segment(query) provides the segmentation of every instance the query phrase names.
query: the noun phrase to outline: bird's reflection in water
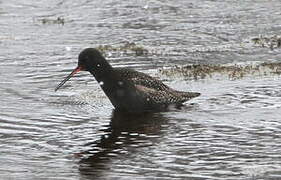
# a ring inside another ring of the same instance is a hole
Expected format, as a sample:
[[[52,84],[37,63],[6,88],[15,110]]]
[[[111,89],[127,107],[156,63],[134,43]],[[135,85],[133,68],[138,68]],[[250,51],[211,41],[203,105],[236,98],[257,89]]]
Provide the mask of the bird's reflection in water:
[[[130,114],[116,111],[113,111],[111,121],[108,127],[104,131],[106,134],[102,136],[100,140],[90,143],[85,146],[93,147],[89,150],[81,153],[83,156],[79,163],[79,170],[82,176],[88,176],[92,177],[94,175],[96,176],[104,171],[109,169],[107,167],[113,157],[120,156],[123,154],[130,153],[125,150],[129,147],[134,145],[134,148],[142,147],[151,145],[153,140],[161,135],[161,129],[162,125],[166,123],[167,119],[164,118],[161,113]]]

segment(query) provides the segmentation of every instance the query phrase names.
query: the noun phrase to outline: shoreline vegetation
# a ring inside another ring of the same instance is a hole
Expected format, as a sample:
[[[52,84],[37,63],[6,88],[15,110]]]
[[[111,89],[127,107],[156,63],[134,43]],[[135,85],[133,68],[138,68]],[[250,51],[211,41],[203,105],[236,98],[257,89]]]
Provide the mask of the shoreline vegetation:
[[[281,75],[281,62],[249,62],[251,63],[230,64],[214,65],[210,64],[194,65],[176,66],[169,68],[165,68],[159,69],[159,73],[168,77],[182,76],[186,79],[192,79],[194,80],[210,78],[226,77],[232,80],[241,79],[245,77],[254,76],[264,76]]]

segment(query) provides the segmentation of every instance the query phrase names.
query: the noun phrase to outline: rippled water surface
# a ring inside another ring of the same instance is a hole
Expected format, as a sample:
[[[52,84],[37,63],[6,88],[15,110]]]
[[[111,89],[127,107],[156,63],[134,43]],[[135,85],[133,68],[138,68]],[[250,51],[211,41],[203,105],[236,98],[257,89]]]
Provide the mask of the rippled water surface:
[[[259,45],[252,42],[253,38],[279,36],[281,31],[281,5],[279,1],[216,1],[194,1],[170,1],[160,0],[152,1],[70,0],[33,1],[29,0],[0,0],[0,158],[0,179],[140,179],[254,179],[281,180],[281,94],[280,67],[276,65],[281,61],[281,49]],[[97,47],[103,45],[118,48],[105,50],[106,57],[113,66],[130,67],[157,77],[173,88],[180,90],[201,92],[201,96],[186,103],[184,107],[165,112],[137,115],[131,115],[115,112],[109,101],[93,78],[86,72],[82,72],[65,85],[61,90],[54,92],[54,87],[76,66],[78,53],[85,47]],[[247,74],[235,79],[226,75],[211,76],[199,78],[188,78],[180,73],[174,76],[161,73],[160,69],[166,69],[189,64],[204,64],[202,69],[210,70],[206,64],[229,65],[241,64],[242,68],[245,64],[271,62],[276,73]],[[129,43],[134,43],[149,52],[142,55],[120,50]]]

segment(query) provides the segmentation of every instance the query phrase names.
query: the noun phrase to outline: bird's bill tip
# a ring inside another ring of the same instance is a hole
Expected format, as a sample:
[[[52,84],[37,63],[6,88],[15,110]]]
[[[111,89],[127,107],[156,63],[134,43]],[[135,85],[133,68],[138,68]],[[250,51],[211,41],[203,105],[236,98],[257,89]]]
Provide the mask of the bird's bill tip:
[[[60,86],[61,87],[73,76],[77,73],[83,70],[83,68],[79,66],[75,68],[68,76],[63,79],[65,80],[62,80],[60,84],[55,88],[55,90],[56,92],[59,88],[60,90]]]

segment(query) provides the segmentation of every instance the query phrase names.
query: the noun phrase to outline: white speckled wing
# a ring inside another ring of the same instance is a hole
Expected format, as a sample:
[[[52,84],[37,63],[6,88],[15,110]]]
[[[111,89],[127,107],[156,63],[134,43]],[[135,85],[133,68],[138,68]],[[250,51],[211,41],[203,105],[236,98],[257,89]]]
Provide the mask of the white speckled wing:
[[[117,70],[121,76],[122,79],[126,79],[127,81],[131,81],[132,83],[136,85],[140,85],[145,87],[154,89],[160,91],[169,90],[170,88],[159,80],[146,74],[139,72],[138,72],[134,70],[123,68],[116,68],[116,72]]]

